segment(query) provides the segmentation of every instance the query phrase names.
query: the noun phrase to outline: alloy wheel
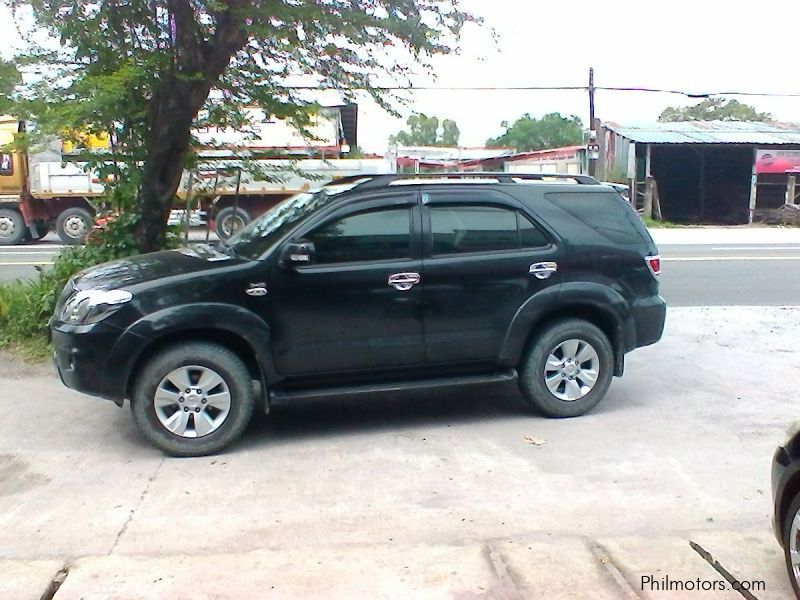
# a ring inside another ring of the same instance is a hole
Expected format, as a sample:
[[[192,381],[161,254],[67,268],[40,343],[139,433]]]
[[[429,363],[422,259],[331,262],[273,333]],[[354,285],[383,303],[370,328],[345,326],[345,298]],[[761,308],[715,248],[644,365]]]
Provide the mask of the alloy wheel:
[[[207,367],[190,365],[173,370],[164,377],[158,385],[153,400],[156,416],[160,424],[173,434],[185,438],[198,438],[211,434],[220,428],[229,416],[231,408],[231,393],[227,383],[217,372]]]
[[[552,349],[547,358],[544,369],[544,382],[551,393],[557,398],[564,401],[571,402],[581,399],[591,392],[598,378],[600,365],[598,353],[591,344],[583,340],[577,339],[570,339],[562,342]]]

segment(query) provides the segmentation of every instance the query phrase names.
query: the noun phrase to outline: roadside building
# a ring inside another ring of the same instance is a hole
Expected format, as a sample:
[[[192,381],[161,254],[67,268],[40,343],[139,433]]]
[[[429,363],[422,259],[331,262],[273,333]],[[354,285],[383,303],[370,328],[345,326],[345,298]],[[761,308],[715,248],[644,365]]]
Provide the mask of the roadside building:
[[[608,122],[602,124],[599,137],[600,155],[597,167],[598,179],[628,184],[634,190],[637,208],[653,201],[665,219],[676,222],[697,223],[739,224],[762,220],[774,220],[782,215],[794,218],[797,200],[796,179],[800,172],[800,125],[793,124],[749,122],[697,121],[690,122],[654,123],[626,125]]]
[[[397,146],[390,148],[388,155],[395,158],[398,172],[411,173],[420,173],[450,171],[454,172],[473,171],[502,171],[505,160],[514,154],[514,149],[505,147],[494,148],[476,147],[421,147]]]
[[[528,152],[516,154],[506,159],[504,165],[504,171],[509,173],[554,174],[586,174],[588,169],[587,164],[587,147],[575,145],[565,147]]]

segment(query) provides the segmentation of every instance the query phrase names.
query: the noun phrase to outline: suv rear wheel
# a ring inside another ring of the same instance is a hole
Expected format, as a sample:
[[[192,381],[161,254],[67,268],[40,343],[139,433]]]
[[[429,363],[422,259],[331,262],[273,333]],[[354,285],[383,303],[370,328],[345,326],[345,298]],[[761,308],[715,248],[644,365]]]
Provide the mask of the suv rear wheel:
[[[208,343],[188,342],[173,347],[158,354],[143,368],[136,382],[131,407],[136,424],[147,439],[164,451],[175,456],[199,456],[216,453],[240,437],[250,420],[254,403],[250,374],[239,357],[224,347]]]
[[[562,418],[580,416],[595,407],[606,393],[613,377],[613,353],[611,345],[603,332],[591,323],[578,319],[565,319],[548,324],[531,342],[522,362],[520,372],[520,387],[524,396],[535,409],[549,417]]]

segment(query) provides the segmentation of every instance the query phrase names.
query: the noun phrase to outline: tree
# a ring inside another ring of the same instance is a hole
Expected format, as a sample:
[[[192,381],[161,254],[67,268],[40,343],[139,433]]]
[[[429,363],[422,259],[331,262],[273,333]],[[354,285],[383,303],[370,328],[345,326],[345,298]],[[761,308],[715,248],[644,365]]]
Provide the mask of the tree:
[[[193,126],[232,126],[244,129],[249,122],[245,106],[260,106],[271,117],[288,120],[305,132],[317,107],[309,93],[291,86],[298,82],[342,90],[346,99],[353,99],[352,89],[366,89],[386,108],[392,100],[377,89],[376,78],[390,76],[407,80],[414,62],[451,51],[465,22],[478,20],[458,9],[458,0],[157,0],[96,0],[87,3],[70,0],[0,0],[25,14],[31,11],[37,27],[49,34],[49,43],[31,47],[15,59],[39,78],[27,83],[20,112],[34,113],[40,126],[52,130],[112,131],[113,157],[121,162],[119,177],[135,185],[138,217],[134,238],[140,251],[152,251],[164,243],[167,219],[184,169],[192,160]],[[28,40],[38,40],[43,36],[30,34]]]
[[[427,146],[450,147],[457,146],[460,138],[460,131],[456,122],[448,119],[443,120],[440,128],[440,120],[434,116],[429,117],[425,114],[419,113],[410,116],[407,121],[408,130],[400,132],[389,138],[390,144],[405,146]]]
[[[13,93],[15,89],[21,81],[20,75],[15,65],[0,59],[0,115],[7,114],[13,105]]]
[[[698,104],[686,107],[676,106],[666,108],[658,118],[658,122],[699,121],[744,121],[773,122],[772,114],[759,112],[753,107],[733,99],[727,100],[723,98],[708,98]]]
[[[499,137],[487,140],[487,146],[506,146],[515,148],[518,152],[523,152],[574,145],[582,144],[584,140],[584,129],[581,119],[574,115],[566,117],[557,112],[547,114],[538,119],[527,113],[512,124],[504,122],[500,125],[505,131]]]

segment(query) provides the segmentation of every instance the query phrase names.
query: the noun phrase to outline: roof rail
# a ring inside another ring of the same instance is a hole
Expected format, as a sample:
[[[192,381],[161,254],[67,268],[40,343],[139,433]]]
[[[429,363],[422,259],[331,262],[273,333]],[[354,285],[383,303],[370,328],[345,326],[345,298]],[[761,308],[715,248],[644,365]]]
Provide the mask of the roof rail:
[[[466,181],[478,179],[492,179],[503,184],[514,184],[526,181],[535,181],[546,182],[550,180],[569,180],[584,185],[596,185],[600,182],[591,176],[571,174],[533,174],[498,172],[442,172],[438,173],[410,174],[354,175],[336,179],[325,185],[339,185],[351,183],[362,182],[357,186],[358,190],[388,187],[397,182],[407,181],[410,183],[415,180],[440,180]]]

